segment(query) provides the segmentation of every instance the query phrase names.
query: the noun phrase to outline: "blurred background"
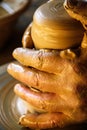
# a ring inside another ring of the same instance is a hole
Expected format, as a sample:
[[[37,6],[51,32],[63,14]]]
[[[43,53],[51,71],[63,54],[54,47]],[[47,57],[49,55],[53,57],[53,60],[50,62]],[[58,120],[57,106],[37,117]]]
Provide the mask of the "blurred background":
[[[15,48],[23,46],[22,45],[22,43],[21,42],[23,34],[25,30],[29,24],[30,23],[31,23],[33,16],[34,13],[37,8],[42,4],[48,1],[46,0],[28,0],[30,3],[27,4],[26,9],[27,10],[23,10],[21,14],[18,16],[18,20],[17,21],[14,29],[11,34],[9,38],[7,39],[2,47],[0,47],[0,66],[4,64],[12,61],[13,60],[12,53]],[[0,39],[4,40],[3,39],[2,35],[3,29],[7,28],[6,27],[1,25],[0,28]],[[4,2],[8,1],[6,2],[12,1],[12,0],[5,0],[2,1],[0,0],[1,1],[0,3],[0,7],[3,6],[3,2]],[[4,22],[6,20],[1,21],[3,20],[1,18],[3,17],[0,17],[0,23]],[[17,2],[21,0],[19,0],[13,0],[14,1]],[[0,16],[1,16],[1,12],[2,13],[0,9]],[[14,4],[13,2],[13,5],[17,5],[16,3]],[[8,19],[7,17],[7,21],[9,19],[10,21],[10,17]],[[0,41],[0,44],[2,44],[2,41]],[[23,1],[25,2],[25,0],[22,0]],[[9,26],[8,29],[9,31]]]

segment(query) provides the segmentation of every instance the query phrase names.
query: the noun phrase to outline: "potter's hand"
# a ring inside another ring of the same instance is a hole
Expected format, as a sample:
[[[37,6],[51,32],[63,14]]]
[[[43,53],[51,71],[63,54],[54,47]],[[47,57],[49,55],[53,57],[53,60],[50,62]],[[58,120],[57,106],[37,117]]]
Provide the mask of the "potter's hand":
[[[34,128],[47,128],[54,127],[59,126],[57,127],[62,127],[69,124],[81,122],[86,120],[87,118],[87,100],[86,102],[87,96],[87,64],[86,66],[87,60],[87,53],[86,49],[80,49],[72,51],[70,50],[61,51],[35,50],[25,48],[18,48],[14,50],[13,55],[15,59],[21,63],[22,64],[17,64],[13,63],[8,66],[8,72],[16,79],[22,82],[22,84],[17,84],[14,89],[15,93],[34,107],[35,111],[40,112],[40,114],[31,114],[25,115],[20,118],[20,123],[25,126],[27,127]]]

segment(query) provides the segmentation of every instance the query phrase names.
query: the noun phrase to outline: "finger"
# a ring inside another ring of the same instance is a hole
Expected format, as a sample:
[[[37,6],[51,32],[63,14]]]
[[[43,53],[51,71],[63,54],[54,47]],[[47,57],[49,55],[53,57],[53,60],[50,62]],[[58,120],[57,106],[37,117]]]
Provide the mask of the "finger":
[[[16,79],[20,81],[28,86],[31,86],[35,88],[40,89],[38,90],[45,92],[43,91],[48,92],[57,92],[58,90],[58,85],[60,86],[59,88],[61,88],[61,83],[59,82],[62,82],[60,78],[62,77],[57,77],[56,75],[47,73],[34,69],[22,66],[19,64],[12,63],[10,64],[9,64],[7,69],[8,73],[14,77]]]
[[[33,41],[31,36],[31,32],[32,22],[27,28],[24,33],[22,40],[23,47],[26,48],[33,48]]]
[[[69,80],[70,83],[68,83],[67,76],[63,77],[60,77],[63,75],[57,75],[59,76],[52,74],[47,73],[40,71],[39,71],[35,69],[30,68],[22,66],[18,64],[11,63],[11,65],[10,63],[7,69],[9,74],[13,76],[16,79],[23,83],[29,87],[32,87],[43,92],[48,92],[55,93],[65,100],[67,107],[71,109],[70,112],[73,108],[74,107],[78,105],[78,99],[73,93],[74,91],[72,85],[73,87],[72,80],[75,83],[72,77],[70,77],[71,79],[71,81]],[[77,82],[76,78],[75,81]]]
[[[46,72],[53,73],[58,73],[62,72],[65,67],[67,66],[68,62],[66,62],[67,60],[64,59],[59,56],[59,52],[57,51],[53,51],[37,50],[33,50],[25,48],[26,49],[22,48],[18,48],[14,50],[13,55],[15,59],[16,59],[24,65],[33,67]],[[65,65],[65,61],[66,63]]]
[[[22,115],[24,116],[20,117],[19,124],[24,125],[22,126],[28,127],[34,129],[44,129],[57,127],[62,128],[63,127],[71,124],[75,122],[71,119],[71,118],[66,115],[65,115],[62,113],[46,113],[38,115],[32,114]]]
[[[37,110],[39,111],[43,111],[48,112],[46,111],[53,112],[62,112],[64,109],[64,111],[67,110],[67,106],[65,101],[59,96],[54,93],[49,93],[45,92],[43,93],[39,91],[35,91],[21,84],[16,84],[14,88],[14,92],[21,98],[27,102],[34,107],[37,112]]]

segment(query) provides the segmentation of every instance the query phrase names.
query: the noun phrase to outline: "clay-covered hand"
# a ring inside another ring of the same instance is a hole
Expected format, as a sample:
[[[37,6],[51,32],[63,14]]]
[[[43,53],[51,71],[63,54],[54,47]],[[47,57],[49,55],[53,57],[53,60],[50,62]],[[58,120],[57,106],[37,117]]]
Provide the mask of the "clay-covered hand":
[[[65,0],[64,5],[64,6],[66,10],[69,14],[70,16],[80,21],[83,25],[86,30],[87,30],[87,0]]]
[[[85,30],[84,32],[84,36],[82,42],[82,47],[85,48],[86,47],[87,49],[87,1],[85,0],[65,0],[64,5],[65,10],[66,10],[71,17],[81,22]]]
[[[34,128],[43,128],[41,129],[56,127],[61,127],[75,123],[79,123],[84,121],[87,120],[87,49],[80,48],[71,50],[69,49],[61,51],[55,50],[38,50],[23,48],[18,48],[14,50],[13,55],[14,57],[20,64],[13,63],[9,64],[8,69],[9,74],[10,74],[16,79],[23,83],[15,85],[14,90],[17,95],[33,106],[34,110],[39,113],[38,114],[30,113],[21,117],[19,123],[26,127]]]

